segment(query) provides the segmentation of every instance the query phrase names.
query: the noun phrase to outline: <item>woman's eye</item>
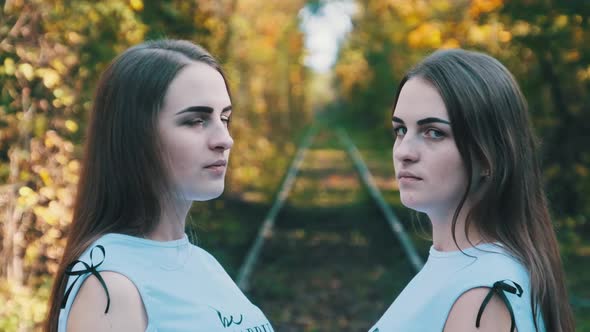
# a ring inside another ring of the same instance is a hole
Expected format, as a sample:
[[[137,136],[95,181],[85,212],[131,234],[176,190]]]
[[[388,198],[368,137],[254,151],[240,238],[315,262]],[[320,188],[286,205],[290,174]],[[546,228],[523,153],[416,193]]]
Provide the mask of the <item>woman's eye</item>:
[[[429,138],[438,139],[442,138],[445,136],[444,132],[441,131],[436,129],[430,128],[425,131],[425,135]]]
[[[404,127],[400,126],[401,127],[395,127],[392,129],[393,133],[393,136],[399,137],[405,135],[407,131],[408,130]]]
[[[184,122],[184,124],[192,127],[195,126],[200,125],[205,123],[205,120],[200,118],[193,118],[195,119],[190,119]]]
[[[222,116],[221,119],[221,121],[225,123],[226,126],[229,126],[230,121],[230,117],[228,116]]]

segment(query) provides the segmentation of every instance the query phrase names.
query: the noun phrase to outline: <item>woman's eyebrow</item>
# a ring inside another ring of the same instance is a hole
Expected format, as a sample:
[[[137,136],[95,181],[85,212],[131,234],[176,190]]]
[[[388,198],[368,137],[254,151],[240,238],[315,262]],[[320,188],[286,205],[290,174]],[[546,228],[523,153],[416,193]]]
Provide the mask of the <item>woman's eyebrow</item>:
[[[398,122],[396,123],[404,124],[404,121],[401,119],[397,117],[393,116],[392,119],[393,122]]]
[[[448,121],[440,118],[432,117],[428,117],[417,121],[416,123],[420,126],[431,123],[441,123],[449,125],[451,125],[452,124]],[[397,123],[404,124],[406,123],[401,119],[397,117],[393,116],[392,121]]]
[[[440,118],[433,117],[429,117],[417,121],[417,124],[421,126],[422,125],[432,123],[441,123],[449,125],[451,125],[452,124],[448,121]]]
[[[185,113],[189,113],[193,112],[198,113],[206,113],[210,114],[214,111],[212,107],[204,106],[190,106],[176,113],[176,115],[179,115]]]
[[[176,115],[180,115],[180,114],[192,112],[199,113],[206,113],[210,114],[214,112],[214,108],[207,106],[190,106],[176,113]],[[222,113],[226,112],[231,111],[232,107],[231,105],[222,109]]]

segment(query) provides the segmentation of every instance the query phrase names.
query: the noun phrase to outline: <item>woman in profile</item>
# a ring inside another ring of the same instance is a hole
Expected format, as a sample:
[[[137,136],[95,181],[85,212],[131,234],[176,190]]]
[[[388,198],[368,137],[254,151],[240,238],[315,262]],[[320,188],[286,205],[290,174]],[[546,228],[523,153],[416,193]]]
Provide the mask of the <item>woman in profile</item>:
[[[46,331],[274,331],[264,314],[246,298],[215,259],[204,250],[190,243],[185,232],[185,219],[193,202],[214,199],[222,193],[229,154],[233,141],[228,130],[232,110],[228,84],[218,63],[206,50],[187,41],[173,40],[160,40],[142,43],[125,51],[110,63],[99,81],[89,122],[82,170],[68,240],[51,295]]]
[[[514,78],[500,62],[485,54],[461,50],[444,50],[433,53],[407,73],[400,83],[394,106],[392,121],[394,137],[393,160],[402,203],[407,207],[427,215],[431,221],[433,242],[426,265],[411,281],[370,331],[451,331],[455,332],[474,331],[537,331],[570,332],[575,330],[568,299],[558,245],[546,202],[535,140],[527,114],[527,104]]]

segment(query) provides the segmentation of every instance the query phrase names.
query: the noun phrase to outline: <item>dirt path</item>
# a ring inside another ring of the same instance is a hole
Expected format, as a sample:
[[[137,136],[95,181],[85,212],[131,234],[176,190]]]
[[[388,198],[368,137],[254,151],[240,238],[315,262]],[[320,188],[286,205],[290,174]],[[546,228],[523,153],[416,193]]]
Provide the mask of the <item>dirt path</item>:
[[[316,139],[305,157],[301,171],[286,205],[278,215],[273,235],[265,244],[259,261],[252,277],[249,295],[268,317],[277,331],[367,331],[377,320],[412,276],[413,270],[377,207],[370,199],[345,151],[334,143],[336,136],[322,132]],[[379,185],[387,186],[387,180],[383,179]]]

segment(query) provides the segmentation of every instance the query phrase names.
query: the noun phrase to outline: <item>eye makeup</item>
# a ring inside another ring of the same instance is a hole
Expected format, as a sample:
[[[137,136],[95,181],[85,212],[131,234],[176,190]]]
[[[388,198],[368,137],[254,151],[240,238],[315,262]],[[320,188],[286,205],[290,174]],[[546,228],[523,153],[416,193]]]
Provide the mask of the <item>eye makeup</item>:
[[[444,130],[434,127],[428,125],[435,123],[439,123],[451,126],[450,125],[450,122],[446,120],[440,118],[432,117],[428,117],[423,119],[416,121],[417,126],[420,128],[420,132],[427,138],[437,140],[439,140],[449,135]],[[407,128],[404,121],[400,118],[393,116],[392,118],[393,126],[392,131],[394,138],[404,136],[407,132]]]
[[[177,122],[178,125],[182,125],[195,126],[199,124],[204,124],[211,119],[211,117],[214,112],[214,108],[207,106],[190,106],[176,113],[177,116],[182,115],[183,117],[179,120]],[[224,107],[221,111],[221,121],[225,123],[226,127],[229,126],[231,115],[232,105]]]

